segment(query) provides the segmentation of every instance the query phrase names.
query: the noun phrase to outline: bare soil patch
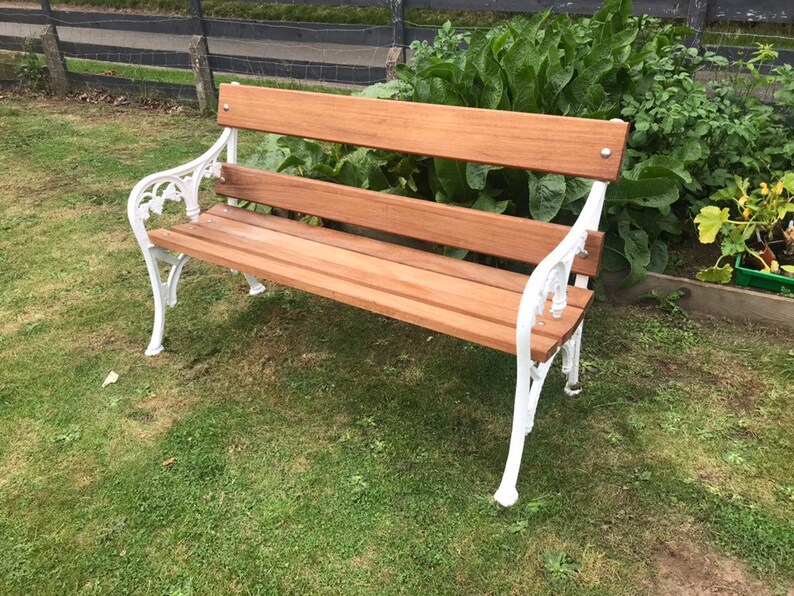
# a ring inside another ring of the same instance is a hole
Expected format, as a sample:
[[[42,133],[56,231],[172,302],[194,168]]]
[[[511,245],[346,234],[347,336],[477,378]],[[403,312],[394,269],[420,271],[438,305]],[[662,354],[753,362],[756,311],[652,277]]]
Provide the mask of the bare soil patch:
[[[767,585],[749,575],[746,564],[736,559],[723,556],[707,550],[702,546],[684,539],[679,539],[660,545],[652,555],[657,575],[656,593],[665,596],[704,596],[708,595],[733,596],[766,596],[774,593]]]

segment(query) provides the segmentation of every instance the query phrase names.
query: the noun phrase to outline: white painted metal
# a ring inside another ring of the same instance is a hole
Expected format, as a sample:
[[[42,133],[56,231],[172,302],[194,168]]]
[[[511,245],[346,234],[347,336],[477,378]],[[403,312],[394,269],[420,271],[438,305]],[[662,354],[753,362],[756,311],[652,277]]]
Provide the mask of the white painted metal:
[[[516,336],[517,356],[517,378],[512,429],[507,461],[500,486],[494,495],[495,500],[505,507],[513,505],[518,497],[516,485],[523,452],[525,436],[533,427],[537,404],[542,387],[554,357],[544,363],[536,364],[531,361],[530,354],[531,331],[550,296],[552,300],[551,315],[559,318],[567,304],[567,287],[574,258],[583,250],[588,231],[597,229],[601,214],[607,183],[596,180],[577,220],[563,240],[533,271],[524,290],[518,311]],[[581,334],[581,324],[569,341],[561,348],[563,360],[563,370],[567,375],[566,393],[573,394],[577,391]],[[576,284],[585,288],[589,279],[585,276],[577,275]]]
[[[231,129],[231,133],[228,140],[226,152],[228,164],[237,164],[237,153],[238,133],[238,129]],[[258,281],[258,279],[251,274],[243,273],[246,280],[249,285],[249,295],[254,296],[262,293],[266,291],[266,287]],[[233,198],[227,198],[227,204],[233,206],[238,206],[238,200]],[[240,83],[233,82],[233,86]],[[235,270],[232,270],[233,273],[239,273]]]
[[[153,294],[155,314],[151,340],[145,352],[149,357],[158,354],[164,349],[162,345],[165,317],[165,306],[173,307],[177,301],[177,284],[184,266],[189,259],[186,255],[174,255],[151,244],[144,224],[154,214],[161,215],[166,201],[184,201],[187,217],[192,221],[197,221],[199,213],[198,195],[202,179],[217,177],[220,173],[218,158],[236,131],[227,127],[210,149],[194,160],[181,166],[147,176],[134,187],[129,197],[127,211],[129,221],[144,258],[150,278]],[[162,280],[158,262],[166,263],[171,266],[166,281]],[[251,293],[259,293],[265,289],[254,279]]]

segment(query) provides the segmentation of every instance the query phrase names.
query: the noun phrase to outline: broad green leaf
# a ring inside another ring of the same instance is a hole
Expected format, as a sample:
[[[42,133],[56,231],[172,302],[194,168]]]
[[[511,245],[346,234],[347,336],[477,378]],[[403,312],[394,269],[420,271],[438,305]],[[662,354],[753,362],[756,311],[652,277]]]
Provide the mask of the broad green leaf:
[[[276,171],[279,172],[283,172],[291,167],[295,167],[304,166],[306,162],[303,158],[299,156],[294,154],[290,154],[277,166]]]
[[[602,77],[613,68],[614,63],[611,57],[607,57],[595,62],[589,66],[571,82],[571,91],[573,101],[578,104],[584,104],[587,91],[589,87],[599,82]]]
[[[466,102],[456,85],[444,79],[434,77],[427,80],[427,87],[430,98],[430,103],[442,105],[466,106]]]
[[[655,155],[635,166],[632,171],[633,175],[632,178],[636,180],[658,177],[668,177],[676,179],[682,183],[692,183],[692,176],[686,169],[681,161],[667,156]]]
[[[693,139],[687,140],[671,154],[671,158],[678,160],[685,164],[695,162],[702,158],[703,152],[700,141]]]
[[[679,197],[679,191],[675,182],[668,178],[653,178],[638,180],[631,180],[623,176],[617,184],[610,185],[607,197],[609,203],[622,205],[629,204],[643,207],[662,208],[673,204]]]
[[[668,264],[669,256],[667,244],[661,240],[657,239],[650,246],[651,257],[647,267],[648,270],[653,272],[660,273],[664,272]]]
[[[505,106],[501,105],[508,100],[505,95],[504,83],[496,67],[498,72],[486,75],[482,92],[477,101],[477,107],[485,109],[500,109]]]
[[[542,25],[548,18],[552,11],[550,7],[535,14],[528,20],[524,16],[514,19],[508,23],[508,27],[512,30],[515,38],[520,39],[522,38],[534,41]]]
[[[794,202],[789,202],[788,204],[782,205],[778,207],[778,218],[782,220],[786,215],[788,213],[794,213]]]
[[[538,111],[538,92],[536,75],[531,66],[528,65],[520,71],[517,77],[517,81],[513,88],[514,97],[513,102],[511,107],[513,111],[526,112],[534,113]]]
[[[255,153],[248,159],[242,163],[243,165],[271,171],[278,171],[279,167],[287,156],[289,152],[277,143],[284,136],[273,134],[267,134],[257,146]]]
[[[566,182],[565,196],[563,205],[567,205],[584,197],[589,193],[592,187],[593,181],[585,178],[568,178]]]
[[[483,190],[486,185],[488,173],[493,170],[498,170],[502,167],[485,164],[467,163],[466,166],[466,181],[471,188],[477,190]]]
[[[464,69],[464,75],[462,83],[465,87],[471,86],[477,74],[484,72],[486,68],[485,64],[488,60],[489,46],[489,41],[484,31],[478,30],[471,36],[466,54],[466,63]]]
[[[646,274],[648,266],[651,260],[651,251],[647,234],[644,230],[631,227],[631,224],[627,221],[620,221],[618,228],[619,237],[624,241],[624,255],[630,266],[630,272],[628,277],[621,282],[621,287],[627,287],[636,283],[644,278]]]
[[[474,201],[477,198],[475,192],[468,186],[466,178],[466,164],[456,160],[449,160],[437,158],[433,160],[435,171],[438,181],[447,197],[452,201],[456,203],[462,203]]]
[[[469,251],[467,249],[463,249],[451,247],[444,247],[443,253],[445,256],[462,260],[466,257]]]
[[[293,137],[285,137],[279,137],[277,142],[278,146],[289,150],[290,154],[299,157],[308,168],[312,168],[315,164],[327,162],[328,158],[323,148],[320,144],[310,141]]]
[[[623,241],[620,237],[613,233],[608,233],[605,238],[604,249],[602,255],[602,266],[604,270],[613,272],[625,270],[629,268],[629,264],[623,253]]]
[[[721,253],[724,255],[736,255],[745,252],[747,248],[745,240],[740,233],[736,234],[729,234],[724,237],[721,243]]]
[[[566,186],[564,176],[553,174],[548,174],[540,178],[533,176],[529,176],[529,198],[530,212],[533,219],[546,222],[550,221],[556,216],[560,209],[565,198]]]
[[[701,243],[711,243],[715,241],[717,233],[719,232],[723,224],[727,222],[729,218],[729,212],[728,208],[719,208],[715,206],[705,206],[694,219],[694,221],[698,228],[699,234],[699,239]]]
[[[787,172],[781,179],[782,184],[787,191],[793,195],[794,195],[794,172]]]
[[[736,198],[740,198],[737,195],[737,190],[734,186],[730,186],[719,190],[714,193],[709,198],[714,201],[732,201]]]
[[[471,208],[493,213],[496,213],[500,214],[505,212],[509,202],[508,200],[497,201],[488,193],[483,191],[479,193],[477,200],[472,204]]]
[[[586,67],[597,61],[611,56],[619,51],[623,47],[631,45],[636,38],[638,33],[637,29],[627,29],[602,41],[597,44],[584,56],[582,60]]]
[[[426,67],[419,71],[418,75],[423,78],[429,78],[433,77],[442,79],[454,84],[459,83],[463,76],[462,70],[456,65],[450,62],[437,62]]]
[[[696,275],[696,279],[706,282],[725,284],[729,283],[732,277],[733,272],[733,268],[730,264],[726,264],[721,267],[714,266],[700,270]]]

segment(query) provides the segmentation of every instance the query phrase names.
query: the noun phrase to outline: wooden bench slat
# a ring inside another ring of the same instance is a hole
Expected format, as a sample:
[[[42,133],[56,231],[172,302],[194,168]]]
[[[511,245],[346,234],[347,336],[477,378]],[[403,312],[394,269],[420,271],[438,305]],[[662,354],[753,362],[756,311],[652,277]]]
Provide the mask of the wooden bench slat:
[[[423,270],[277,232],[210,216],[202,216],[197,224],[178,225],[171,229],[181,233],[288,263],[298,264],[302,269],[326,273],[352,282],[465,313],[476,312],[482,318],[498,323],[515,327],[517,310],[521,295],[515,293]]]
[[[282,217],[272,216],[242,208],[225,205],[216,205],[206,212],[212,216],[221,217],[254,226],[273,230],[350,250],[436,272],[519,293],[523,292],[528,280],[527,275],[443,256],[403,246],[383,242],[373,239],[326,228],[320,228]],[[594,297],[594,291],[569,285],[568,292],[568,304],[585,310],[591,303]]]
[[[157,246],[187,254],[215,264],[261,276],[276,282],[433,330],[509,353],[515,353],[515,328],[369,287],[317,271],[308,271],[299,266],[260,255],[254,254],[183,234],[177,231],[160,229],[149,232],[150,240]],[[531,356],[534,361],[544,362],[554,353],[561,343],[549,337],[533,333]]]
[[[445,275],[308,240],[210,215],[202,215],[198,223],[175,226],[172,230],[191,236],[281,261],[288,264],[297,263],[308,271],[321,272],[372,288],[386,291],[443,308],[450,309],[514,328],[521,294]],[[562,343],[569,338],[584,315],[584,310],[571,305],[558,320],[548,314],[539,319],[536,332]],[[545,308],[547,314],[551,306],[550,301]]]
[[[557,246],[571,228],[566,226],[501,215],[367,190],[241,166],[223,164],[221,178],[216,179],[215,189],[220,195],[254,202],[413,238],[528,263],[537,264]],[[586,246],[588,258],[575,258],[572,272],[590,276],[597,276],[604,236],[601,232],[589,232]]]
[[[220,88],[218,123],[227,126],[408,153],[613,181],[618,179],[629,127],[627,123],[588,119],[385,100],[246,86],[223,84]],[[600,153],[604,147],[612,152],[606,160]]]

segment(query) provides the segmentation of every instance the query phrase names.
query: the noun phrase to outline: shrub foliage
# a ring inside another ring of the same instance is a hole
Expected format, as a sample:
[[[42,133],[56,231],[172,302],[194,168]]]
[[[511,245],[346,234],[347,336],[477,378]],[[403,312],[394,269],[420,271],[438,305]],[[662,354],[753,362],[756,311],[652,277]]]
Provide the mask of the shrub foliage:
[[[788,65],[762,75],[761,68],[776,56],[770,47],[760,47],[751,60],[730,64],[724,58],[686,46],[685,39],[692,31],[644,17],[632,17],[632,0],[607,0],[602,10],[590,18],[576,19],[546,10],[529,18],[517,17],[503,25],[469,35],[455,32],[449,23],[440,30],[434,44],[413,44],[413,62],[398,69],[398,80],[368,88],[362,95],[429,103],[607,119],[624,118],[633,124],[621,179],[609,187],[602,226],[608,235],[603,265],[609,270],[627,270],[626,285],[639,281],[648,270],[661,271],[667,266],[667,242],[692,228],[690,217],[735,175],[780,174],[794,158],[794,135],[788,122],[794,115],[794,74]],[[325,145],[283,138],[269,138],[253,162],[267,168],[472,208],[570,224],[579,212],[591,184],[585,180],[460,162]],[[706,69],[719,74],[712,82],[700,82],[695,74]],[[466,252],[447,248],[447,254],[465,258]]]

